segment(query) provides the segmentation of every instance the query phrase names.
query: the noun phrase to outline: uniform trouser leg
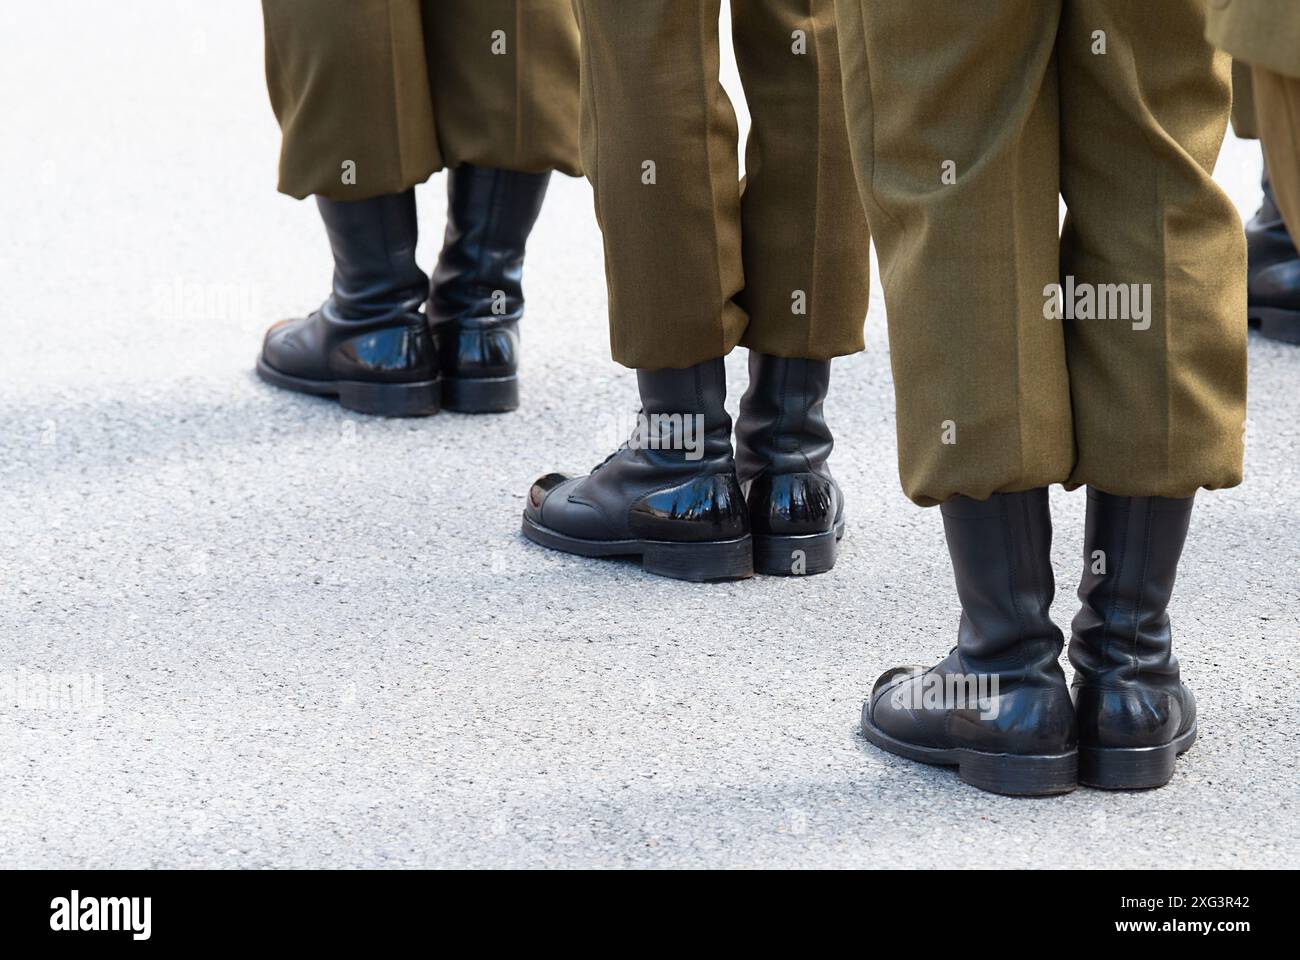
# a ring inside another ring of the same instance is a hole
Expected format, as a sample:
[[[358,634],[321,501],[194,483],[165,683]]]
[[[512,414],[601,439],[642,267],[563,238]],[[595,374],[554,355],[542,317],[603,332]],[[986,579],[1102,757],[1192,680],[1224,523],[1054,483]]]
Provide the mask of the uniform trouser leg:
[[[1231,123],[1233,130],[1237,137],[1245,139],[1259,139],[1259,127],[1256,112],[1253,78],[1251,65],[1239,60],[1233,60],[1231,74],[1232,82],[1232,100]]]
[[[567,0],[263,0],[267,78],[272,104],[283,131],[280,165],[280,191],[301,198],[313,193],[340,201],[403,192],[445,166],[475,165],[533,172],[555,169],[577,176],[578,32]]]
[[[421,0],[425,29],[426,54],[436,130],[447,167],[465,164],[524,172],[542,172],[556,169],[573,176],[581,175],[578,142],[579,92],[579,36],[570,0]]]
[[[876,3],[871,0],[841,0],[839,11],[848,124],[860,189],[877,246],[886,301],[896,395],[900,470],[906,495],[921,503],[938,503],[960,493],[981,500],[996,492],[1037,488],[1067,477],[1073,461],[1072,426],[1063,336],[1059,325],[1042,320],[1043,288],[1057,280],[1058,112],[1055,43],[1059,5],[1035,0],[978,3],[979,12],[942,0]]]
[[[744,187],[738,182],[738,134],[734,111],[719,82],[718,0],[574,0],[583,37],[582,163],[595,191],[596,213],[604,235],[613,356],[627,366],[642,368],[685,367],[724,355],[739,343],[770,355],[825,359],[860,350],[867,303],[868,235],[855,195],[845,135],[832,4],[827,0],[733,0],[733,29],[737,58],[752,118]]]
[[[1189,496],[1199,486],[1226,487],[1240,480],[1244,407],[1244,246],[1235,212],[1208,176],[1228,118],[1227,62],[1208,50],[1198,0],[1142,5],[1115,0],[980,0],[977,12],[940,0],[881,3],[839,0],[841,45],[850,135],[862,195],[881,258],[898,406],[900,472],[906,494],[922,505],[1064,483],[1091,483],[1115,495]],[[1150,283],[1148,326],[1120,319],[1047,320],[1049,292],[1072,274],[1078,284]],[[1072,210],[1063,245],[1057,241],[1058,190]],[[1103,30],[1107,52],[1092,52]]]
[[[1061,191],[1069,211],[1061,243],[1062,275],[1101,291],[1106,284],[1149,285],[1148,316],[1139,320],[1078,320],[1064,324],[1077,453],[1068,486],[1089,485],[1117,496],[1189,497],[1199,488],[1233,487],[1241,481],[1246,382],[1245,243],[1236,209],[1211,178],[1228,121],[1230,59],[1205,42],[1200,0],[1137,4],[1116,0],[1066,0],[1058,46],[1061,74]],[[1104,57],[1090,53],[1093,32],[1105,30],[1109,49]]]
[[[1300,78],[1282,75],[1265,68],[1255,67],[1253,73],[1261,138],[1271,180],[1283,218],[1292,236],[1300,236]]]

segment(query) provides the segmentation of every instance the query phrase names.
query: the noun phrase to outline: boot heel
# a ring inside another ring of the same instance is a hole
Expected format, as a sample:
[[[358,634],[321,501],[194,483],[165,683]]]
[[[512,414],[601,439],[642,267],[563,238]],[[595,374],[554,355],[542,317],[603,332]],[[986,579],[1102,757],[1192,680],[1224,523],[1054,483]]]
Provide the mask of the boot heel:
[[[677,543],[662,541],[647,541],[643,542],[642,565],[646,572],[671,578],[697,582],[750,578],[754,572],[752,538],[747,535],[734,541],[690,542]]]
[[[389,417],[411,417],[432,415],[440,410],[440,383],[437,379],[423,382],[389,384],[369,383],[354,381],[340,381],[337,386],[339,402],[344,408],[365,414]]]
[[[500,378],[447,378],[443,380],[442,397],[443,406],[449,410],[468,413],[510,412],[519,407],[519,396],[518,377],[512,376]]]
[[[1172,779],[1177,756],[1187,751],[1195,740],[1196,730],[1194,726],[1188,733],[1167,744],[1146,748],[1106,748],[1086,747],[1080,748],[1080,782],[1091,787],[1114,790],[1151,789],[1163,786]]]
[[[781,576],[794,576],[820,574],[832,569],[837,558],[839,537],[834,530],[821,534],[792,536],[754,535],[754,569],[758,574]]]
[[[1079,759],[1077,752],[1051,756],[1020,756],[1008,754],[989,754],[965,750],[958,760],[959,777],[965,782],[986,791],[1013,796],[1035,796],[1067,793],[1075,789],[1079,781],[1078,773]]]

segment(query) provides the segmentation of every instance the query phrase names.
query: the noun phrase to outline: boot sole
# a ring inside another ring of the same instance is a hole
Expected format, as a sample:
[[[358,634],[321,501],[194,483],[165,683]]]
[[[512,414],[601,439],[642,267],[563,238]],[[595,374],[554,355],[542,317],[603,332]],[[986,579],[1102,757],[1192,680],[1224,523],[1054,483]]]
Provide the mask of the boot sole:
[[[336,380],[323,381],[296,377],[284,373],[271,366],[259,355],[255,369],[263,381],[277,387],[311,395],[336,399],[344,408],[363,414],[388,417],[416,417],[436,414],[440,409],[440,381],[437,379],[407,383],[372,383],[360,381]]]
[[[754,535],[754,569],[757,574],[777,576],[806,576],[827,572],[833,568],[837,558],[839,542],[844,537],[845,525],[842,520],[833,530],[818,534],[800,535]],[[802,558],[803,570],[796,570],[797,561]]]
[[[1258,326],[1261,335],[1273,340],[1294,344],[1300,344],[1300,311],[1269,307],[1248,307],[1248,321]]]
[[[991,753],[964,748],[932,748],[900,741],[883,732],[869,720],[869,711],[864,709],[861,726],[864,737],[874,745],[890,753],[912,760],[936,766],[955,766],[962,781],[985,791],[1010,796],[1045,796],[1063,794],[1074,790],[1078,785],[1079,753],[1075,751],[1054,755],[1024,755]]]
[[[1119,790],[1153,789],[1167,784],[1174,774],[1176,758],[1189,750],[1195,741],[1198,727],[1194,724],[1186,733],[1167,744],[1145,748],[1107,748],[1081,747],[1079,779],[1081,784],[1100,789]]]
[[[613,541],[599,541],[570,537],[535,523],[525,516],[522,522],[522,534],[531,541],[555,550],[591,558],[640,557],[643,570],[654,575],[695,582],[746,579],[753,575],[753,558],[752,539],[749,535],[729,541],[675,542],[636,539]]]
[[[442,381],[442,404],[444,408],[455,412],[474,413],[511,412],[519,407],[518,376],[497,378],[459,378],[445,377]]]

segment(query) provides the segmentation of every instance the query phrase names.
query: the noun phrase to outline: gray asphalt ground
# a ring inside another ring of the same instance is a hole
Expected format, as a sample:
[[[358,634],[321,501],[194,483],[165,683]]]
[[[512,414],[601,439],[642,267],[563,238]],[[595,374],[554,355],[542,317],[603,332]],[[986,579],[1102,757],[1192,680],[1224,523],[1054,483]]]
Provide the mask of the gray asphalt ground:
[[[273,193],[277,133],[262,87],[260,19],[255,4],[63,2],[0,6],[1,184],[0,412],[0,865],[8,867],[717,866],[1275,867],[1300,865],[1297,709],[1300,350],[1251,337],[1247,483],[1201,499],[1174,606],[1177,649],[1202,706],[1201,738],[1165,790],[1128,795],[1084,790],[1053,800],[1001,799],[870,748],[854,732],[861,699],[878,672],[898,662],[934,662],[954,641],[957,613],[938,514],[909,505],[897,486],[892,388],[882,302],[872,302],[866,352],[837,362],[828,413],[839,440],[833,464],[849,498],[850,530],[839,565],[829,576],[700,586],[649,577],[632,563],[591,563],[523,542],[517,523],[530,480],[551,468],[586,469],[603,457],[636,408],[634,378],[609,360],[600,243],[585,182],[557,178],[530,251],[523,409],[513,415],[394,422],[349,415],[330,403],[277,392],[255,380],[251,363],[266,323],[316,306],[328,280],[327,248],[313,208]],[[1072,617],[1084,496],[1055,492],[1058,623]],[[1233,141],[1226,146],[1219,176],[1247,215],[1257,203],[1258,148]],[[442,229],[442,177],[421,190],[424,264],[432,264]],[[745,383],[743,350],[731,358],[734,403]],[[62,700],[41,690],[74,684]]]

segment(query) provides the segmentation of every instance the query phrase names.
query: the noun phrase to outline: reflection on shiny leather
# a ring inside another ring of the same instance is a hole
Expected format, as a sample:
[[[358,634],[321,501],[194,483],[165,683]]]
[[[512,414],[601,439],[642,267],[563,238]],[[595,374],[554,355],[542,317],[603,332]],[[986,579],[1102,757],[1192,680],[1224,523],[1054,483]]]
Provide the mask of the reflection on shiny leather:
[[[495,326],[484,326],[469,319],[456,323],[444,324],[434,329],[443,370],[448,376],[471,377],[500,377],[514,374],[518,366],[518,331],[516,321],[507,321]]]
[[[337,373],[344,375],[359,373],[392,375],[418,372],[422,378],[433,365],[434,353],[432,342],[422,324],[379,330],[341,342],[336,348],[332,365]]]
[[[751,481],[746,492],[749,503],[752,529],[755,533],[785,535],[820,533],[829,531],[834,527],[842,505],[838,488],[832,479],[809,473],[778,475],[763,474]]]
[[[658,491],[637,501],[631,508],[629,522],[632,532],[643,537],[684,541],[733,539],[749,532],[744,498],[733,473],[697,477],[678,487]]]

